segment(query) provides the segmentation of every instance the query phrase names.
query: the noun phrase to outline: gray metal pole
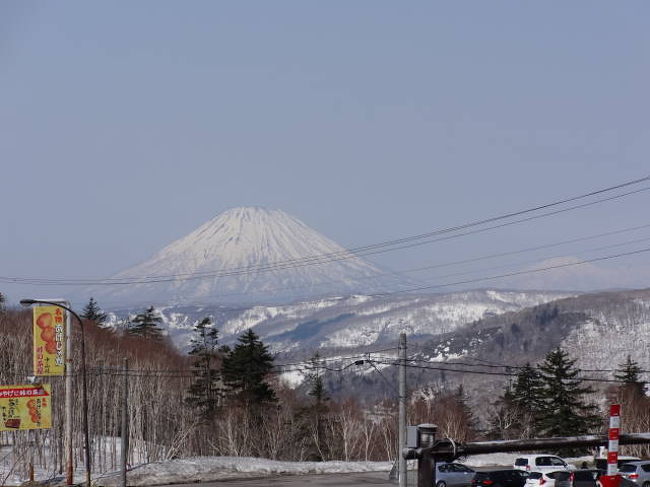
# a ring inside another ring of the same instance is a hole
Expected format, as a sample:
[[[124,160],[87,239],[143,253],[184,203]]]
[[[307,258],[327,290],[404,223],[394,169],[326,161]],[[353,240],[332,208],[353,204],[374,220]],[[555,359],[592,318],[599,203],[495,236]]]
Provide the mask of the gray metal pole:
[[[66,457],[66,485],[74,485],[73,458],[73,429],[72,425],[73,421],[73,370],[72,347],[72,330],[71,313],[66,312],[66,327],[65,338],[66,342],[65,377],[65,395],[64,399],[65,417],[64,438]]]
[[[128,359],[124,357],[123,375],[124,373],[123,382],[123,401],[122,408],[121,441],[121,483],[122,487],[127,487],[127,469],[128,447],[128,437],[129,439],[128,430]]]
[[[399,446],[398,450],[399,458],[399,487],[407,487],[407,462],[401,452],[406,446],[406,364],[407,354],[406,333],[400,333],[398,350],[399,352],[399,411],[398,438]]]

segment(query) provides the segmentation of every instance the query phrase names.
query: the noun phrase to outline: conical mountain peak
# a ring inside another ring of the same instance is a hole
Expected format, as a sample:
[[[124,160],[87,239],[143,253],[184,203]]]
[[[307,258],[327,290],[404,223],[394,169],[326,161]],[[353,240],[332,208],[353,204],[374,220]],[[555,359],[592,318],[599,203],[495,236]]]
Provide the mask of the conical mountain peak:
[[[192,232],[165,247],[148,260],[112,276],[133,284],[112,286],[110,290],[93,289],[94,296],[100,296],[111,301],[150,302],[157,304],[278,302],[334,294],[338,295],[382,291],[396,287],[395,277],[387,277],[377,268],[350,253],[344,248],[283,211],[258,207],[236,207],[222,212]]]

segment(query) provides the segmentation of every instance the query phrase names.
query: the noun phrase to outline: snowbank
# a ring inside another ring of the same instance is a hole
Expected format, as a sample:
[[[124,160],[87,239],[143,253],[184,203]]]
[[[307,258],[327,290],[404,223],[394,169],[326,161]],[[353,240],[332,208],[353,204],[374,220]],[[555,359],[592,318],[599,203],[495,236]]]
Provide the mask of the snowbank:
[[[242,457],[196,457],[194,458],[173,460],[142,465],[134,468],[127,473],[127,483],[131,486],[146,486],[174,483],[189,483],[241,478],[262,477],[277,475],[292,475],[389,471],[392,467],[392,462],[344,462],[340,461],[320,462],[285,462],[258,458]],[[93,483],[99,486],[111,487],[120,485],[120,475],[117,471],[107,475],[95,478]]]

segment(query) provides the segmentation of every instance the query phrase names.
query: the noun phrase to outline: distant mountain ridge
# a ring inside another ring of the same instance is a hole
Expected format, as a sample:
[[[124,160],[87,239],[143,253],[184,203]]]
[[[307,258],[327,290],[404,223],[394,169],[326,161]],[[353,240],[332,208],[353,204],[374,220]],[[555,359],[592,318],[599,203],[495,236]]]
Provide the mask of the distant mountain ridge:
[[[146,261],[112,276],[112,280],[136,282],[128,285],[99,286],[86,290],[86,295],[92,295],[100,302],[120,303],[127,305],[137,302],[165,305],[193,302],[226,303],[230,304],[286,302],[320,296],[384,292],[409,286],[406,279],[387,273],[354,255],[344,248],[283,211],[256,207],[241,207],[224,211],[189,234],[171,243]]]
[[[492,290],[477,290],[444,294],[372,296],[356,295],[309,300],[284,305],[224,306],[169,306],[160,308],[164,325],[174,343],[182,350],[187,348],[194,323],[206,316],[213,317],[223,343],[232,343],[246,330],[251,329],[263,339],[274,352],[284,353],[310,349],[344,349],[395,343],[400,332],[405,330],[412,339],[422,340],[451,333],[467,324],[483,318],[521,310],[574,294],[557,292],[527,292]],[[137,309],[117,311],[120,317],[136,314]],[[113,324],[118,320],[113,314]]]

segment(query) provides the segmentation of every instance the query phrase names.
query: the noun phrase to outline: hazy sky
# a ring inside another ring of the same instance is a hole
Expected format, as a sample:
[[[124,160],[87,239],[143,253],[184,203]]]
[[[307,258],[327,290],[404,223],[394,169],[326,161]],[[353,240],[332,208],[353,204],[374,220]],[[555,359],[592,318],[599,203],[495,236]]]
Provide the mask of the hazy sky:
[[[37,2],[21,0],[0,2],[0,209],[0,276],[41,277],[105,277],[134,264],[229,207],[255,205],[282,209],[347,247],[396,238],[520,209],[650,174],[650,38],[648,1],[575,1],[571,2],[467,1],[241,1]],[[649,191],[610,203],[451,242],[375,256],[373,262],[397,270],[502,252],[649,223]],[[467,271],[477,276],[495,273],[498,266],[521,269],[550,258],[587,258],[650,246],[650,241],[587,254],[590,249],[650,236],[649,229],[605,239],[446,270],[437,274]],[[589,268],[587,273],[556,276],[552,286],[589,288],[648,285],[648,253]],[[0,284],[0,290],[14,300],[27,295],[61,295],[61,290]],[[532,278],[481,284],[545,286]]]

